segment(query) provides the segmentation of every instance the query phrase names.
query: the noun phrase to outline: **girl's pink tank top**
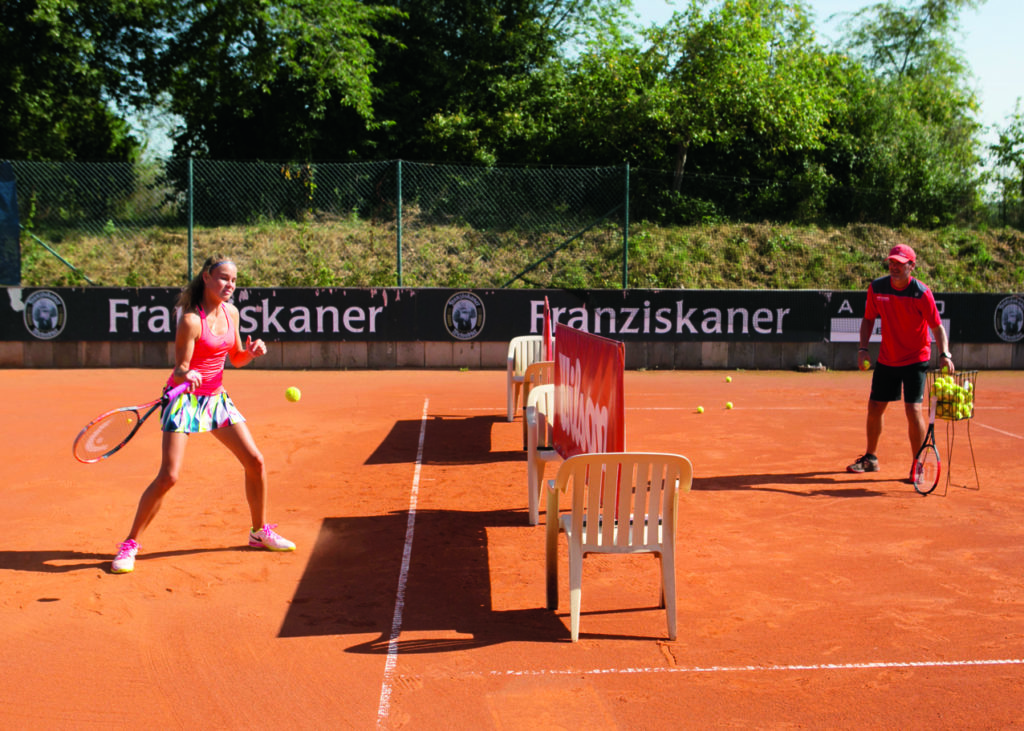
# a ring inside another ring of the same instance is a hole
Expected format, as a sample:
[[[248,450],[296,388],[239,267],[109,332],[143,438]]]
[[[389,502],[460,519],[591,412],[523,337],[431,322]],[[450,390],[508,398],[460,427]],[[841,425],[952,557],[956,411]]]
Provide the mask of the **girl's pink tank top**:
[[[192,392],[197,395],[206,396],[213,395],[221,388],[226,355],[230,350],[235,341],[234,324],[225,306],[221,304],[227,323],[227,329],[223,335],[214,335],[209,328],[205,311],[200,308],[201,333],[195,344],[189,369],[198,371],[203,379],[201,386]],[[173,375],[169,381],[169,385],[174,386]]]

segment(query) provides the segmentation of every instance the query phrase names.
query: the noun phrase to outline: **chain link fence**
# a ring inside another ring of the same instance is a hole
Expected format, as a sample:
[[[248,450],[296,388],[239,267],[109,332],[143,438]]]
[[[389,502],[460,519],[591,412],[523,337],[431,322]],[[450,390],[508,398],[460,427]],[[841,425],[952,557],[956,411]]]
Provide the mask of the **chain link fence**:
[[[21,259],[10,268],[25,286],[183,286],[208,255],[228,255],[238,263],[240,286],[330,287],[559,288],[800,287],[805,285],[860,288],[863,278],[876,274],[892,233],[867,222],[847,223],[841,232],[806,225],[779,232],[771,221],[796,200],[808,208],[800,215],[814,221],[813,180],[764,181],[687,175],[677,187],[670,172],[616,166],[588,168],[477,167],[389,161],[354,163],[291,163],[174,160],[144,163],[12,162],[21,228],[20,242],[10,246]],[[1018,288],[1021,259],[1020,234],[1009,230],[991,235],[943,228],[933,242],[915,234],[914,246],[921,247],[928,281],[949,291]],[[1003,205],[992,225],[1020,225],[1020,207]],[[763,212],[758,224],[727,224],[739,218],[737,205]],[[951,255],[968,262],[962,273],[944,265]],[[685,231],[656,227],[693,226]]]
[[[50,285],[105,284],[104,275],[116,260],[122,283],[137,286],[184,285],[206,256],[222,253],[237,260],[242,286],[593,287],[626,279],[628,167],[540,169],[464,167],[391,161],[360,163],[288,163],[173,160],[132,165],[127,163],[13,162],[22,232],[22,273],[44,268]]]

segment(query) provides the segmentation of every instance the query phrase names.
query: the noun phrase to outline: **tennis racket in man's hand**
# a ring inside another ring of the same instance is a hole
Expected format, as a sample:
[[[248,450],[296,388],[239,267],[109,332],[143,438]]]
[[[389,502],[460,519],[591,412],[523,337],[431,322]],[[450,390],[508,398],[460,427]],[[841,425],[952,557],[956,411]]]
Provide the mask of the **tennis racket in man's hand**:
[[[937,399],[933,398],[931,402],[929,420],[929,426],[924,441],[915,458],[912,468],[913,479],[915,490],[921,494],[928,494],[933,491],[938,484],[941,473],[941,462],[935,444],[935,438],[934,429],[937,403]]]
[[[168,391],[159,398],[141,405],[123,407],[109,411],[95,418],[82,429],[74,441],[73,452],[76,459],[84,463],[94,463],[111,456],[123,447],[139,430],[144,421],[160,406],[170,402],[193,385],[189,382],[185,382]]]

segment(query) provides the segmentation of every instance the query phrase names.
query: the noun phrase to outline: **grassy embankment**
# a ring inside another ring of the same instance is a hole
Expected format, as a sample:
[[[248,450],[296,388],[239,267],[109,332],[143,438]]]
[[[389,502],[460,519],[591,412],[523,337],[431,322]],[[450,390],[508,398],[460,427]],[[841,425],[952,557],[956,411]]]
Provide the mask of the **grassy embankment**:
[[[919,256],[918,277],[939,292],[1021,292],[1024,288],[1024,233],[1011,229],[981,231],[949,228],[931,231],[915,229],[894,230],[872,225],[852,225],[842,228],[803,227],[765,223],[663,228],[640,222],[630,229],[629,286],[635,288],[745,289],[860,289],[883,272],[882,259],[893,242],[913,245]],[[195,268],[212,252],[227,254],[240,265],[239,286],[290,287],[377,287],[398,285],[395,227],[357,220],[313,223],[269,223],[237,228],[199,229],[194,234]],[[494,236],[443,225],[407,225],[403,233],[403,287],[500,288],[560,244],[558,237],[539,237],[527,242],[512,232]],[[35,233],[99,286],[182,286],[187,278],[187,240],[184,231],[150,229],[76,238]],[[589,232],[543,262],[511,286],[549,288],[620,288],[622,279],[621,233],[611,228]],[[31,287],[84,285],[85,281],[28,235],[22,235],[22,285]]]

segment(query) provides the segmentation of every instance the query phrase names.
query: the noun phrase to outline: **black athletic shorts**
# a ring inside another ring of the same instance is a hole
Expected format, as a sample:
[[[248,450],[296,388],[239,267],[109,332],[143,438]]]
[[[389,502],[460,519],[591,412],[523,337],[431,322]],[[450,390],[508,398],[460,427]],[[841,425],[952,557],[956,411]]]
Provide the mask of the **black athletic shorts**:
[[[885,402],[891,402],[898,401],[902,392],[904,403],[923,403],[928,363],[924,362],[917,364],[895,367],[877,363],[873,374],[870,399],[874,401]]]

